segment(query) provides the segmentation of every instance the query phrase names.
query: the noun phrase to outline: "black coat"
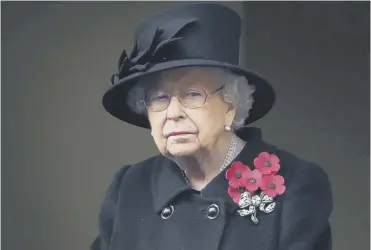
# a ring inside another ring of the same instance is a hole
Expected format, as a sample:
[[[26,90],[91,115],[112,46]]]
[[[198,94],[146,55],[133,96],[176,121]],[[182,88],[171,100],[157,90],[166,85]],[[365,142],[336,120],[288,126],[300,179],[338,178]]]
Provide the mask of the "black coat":
[[[284,177],[287,189],[283,195],[275,197],[276,205],[275,209],[271,214],[258,213],[259,224],[253,224],[249,217],[242,217],[237,214],[238,205],[234,203],[227,193],[228,182],[225,178],[225,170],[221,173],[200,192],[190,189],[187,185],[178,167],[168,159],[160,155],[148,159],[140,163],[124,167],[119,170],[108,190],[102,206],[99,221],[100,234],[91,246],[91,250],[326,250],[331,249],[331,234],[328,220],[332,209],[332,199],[330,186],[327,175],[321,168],[311,163],[301,160],[289,153],[279,149],[262,141],[260,131],[249,129],[250,133],[238,135],[248,142],[236,159],[251,167],[254,158],[262,151],[276,154],[280,158],[281,168],[279,174]],[[214,203],[214,214],[208,207]],[[168,212],[169,218],[163,219],[164,212]],[[207,215],[216,217],[211,220]],[[215,204],[219,211],[215,212]]]

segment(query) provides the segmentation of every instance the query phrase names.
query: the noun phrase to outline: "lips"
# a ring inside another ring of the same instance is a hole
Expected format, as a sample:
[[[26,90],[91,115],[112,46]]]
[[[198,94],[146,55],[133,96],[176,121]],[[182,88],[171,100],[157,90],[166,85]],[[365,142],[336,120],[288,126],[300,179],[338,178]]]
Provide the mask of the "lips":
[[[173,132],[167,135],[167,137],[174,136],[182,135],[193,134],[189,132],[179,131],[177,132]]]

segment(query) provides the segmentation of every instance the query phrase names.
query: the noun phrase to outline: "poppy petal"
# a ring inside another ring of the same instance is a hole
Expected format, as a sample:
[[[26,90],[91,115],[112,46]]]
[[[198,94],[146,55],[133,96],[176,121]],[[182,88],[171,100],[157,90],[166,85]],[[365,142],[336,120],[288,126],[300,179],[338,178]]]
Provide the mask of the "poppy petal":
[[[270,188],[266,190],[265,191],[269,197],[275,198],[276,194],[277,196],[275,189],[270,189]]]
[[[258,169],[256,169],[252,171],[252,177],[254,177],[256,179],[260,179],[262,176],[261,170],[260,172]]]
[[[271,174],[267,175],[264,175],[262,178],[263,181],[265,185],[269,185],[273,180],[273,177],[275,177]]]
[[[286,191],[286,187],[284,185],[281,185],[277,186],[275,190],[276,190],[276,193],[280,195],[284,193]]]
[[[233,188],[237,189],[239,186],[239,181],[237,180],[231,180],[229,181],[229,185],[232,189]]]
[[[270,157],[270,162],[273,164],[277,164],[281,161],[280,160],[275,154],[271,154]]]
[[[243,168],[243,163],[239,161],[235,161],[237,162],[233,162],[231,166],[231,169],[232,167],[235,172],[236,170],[241,168],[242,166]]]
[[[241,193],[237,190],[239,189],[228,188],[228,193],[229,195],[235,203],[238,203],[240,199],[241,195]]]
[[[231,168],[227,170],[226,173],[226,179],[229,180],[233,180],[235,177],[234,170]]]
[[[242,175],[244,173],[252,172],[251,168],[249,166],[245,165],[244,165],[241,170]]]
[[[256,168],[260,169],[262,164],[262,160],[259,158],[255,158],[253,163]]]
[[[255,184],[251,183],[250,184],[245,186],[246,190],[250,192],[255,192],[258,188],[259,187]]]
[[[261,152],[258,156],[258,157],[263,159],[264,160],[268,160],[270,156],[268,152]]]
[[[284,183],[284,178],[282,176],[278,175],[277,175],[275,176],[274,177],[274,183],[277,185],[283,185]]]

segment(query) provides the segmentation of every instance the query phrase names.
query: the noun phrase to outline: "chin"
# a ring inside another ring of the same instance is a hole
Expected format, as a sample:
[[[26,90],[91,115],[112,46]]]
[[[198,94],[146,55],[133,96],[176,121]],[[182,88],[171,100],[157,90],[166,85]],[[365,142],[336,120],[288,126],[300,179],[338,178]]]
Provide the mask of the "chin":
[[[168,150],[169,153],[174,156],[189,156],[195,154],[198,150],[199,147],[195,145],[173,145],[169,147]]]

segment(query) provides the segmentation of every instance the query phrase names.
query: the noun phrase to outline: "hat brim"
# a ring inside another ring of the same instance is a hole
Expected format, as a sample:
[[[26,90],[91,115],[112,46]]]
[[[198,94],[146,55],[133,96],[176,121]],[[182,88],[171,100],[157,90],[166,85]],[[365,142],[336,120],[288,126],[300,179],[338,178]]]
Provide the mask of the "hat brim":
[[[265,79],[254,73],[243,69],[238,66],[209,60],[199,59],[181,59],[183,60],[170,61],[157,64],[143,72],[138,72],[121,79],[109,89],[106,92],[103,96],[102,103],[105,110],[113,116],[123,121],[133,125],[149,129],[150,125],[147,117],[134,112],[127,103],[127,94],[132,87],[136,84],[139,79],[143,76],[171,69],[186,67],[216,67],[228,69],[235,73],[245,76],[250,84],[255,85],[255,91],[253,94],[254,102],[248,118],[245,122],[246,125],[254,122],[260,119],[270,111],[274,104],[276,98],[275,93],[272,87]]]

